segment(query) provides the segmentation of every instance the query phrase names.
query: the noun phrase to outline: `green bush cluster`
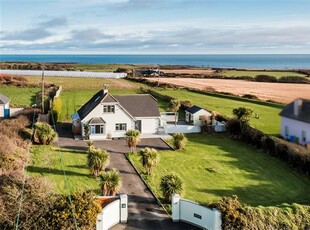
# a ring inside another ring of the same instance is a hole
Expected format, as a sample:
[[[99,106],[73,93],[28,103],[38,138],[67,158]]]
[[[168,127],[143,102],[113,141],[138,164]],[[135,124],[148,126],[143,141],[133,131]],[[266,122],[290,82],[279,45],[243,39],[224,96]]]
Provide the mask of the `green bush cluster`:
[[[97,216],[101,209],[100,205],[95,201],[94,194],[90,191],[81,193],[75,193],[71,195],[72,206],[68,196],[59,196],[53,203],[50,207],[48,211],[44,213],[38,221],[43,228],[44,225],[44,229],[75,229],[75,222],[73,216],[73,211],[76,222],[79,229],[91,229],[95,228]]]
[[[280,78],[279,77],[278,82],[285,83],[310,83],[310,80],[304,77],[296,76],[284,76]]]
[[[52,106],[52,109],[54,121],[51,122],[59,122],[60,120],[60,116],[62,112],[62,101],[60,97],[55,97],[57,98],[54,98]]]
[[[237,119],[229,119],[227,126],[227,131],[232,134],[234,138],[255,146],[258,148],[262,148],[265,152],[274,157],[276,157],[286,162],[293,167],[306,174],[310,176],[310,153],[303,147],[296,144],[290,143],[277,137],[273,137],[266,135],[262,132],[254,128],[250,127],[250,125],[241,121]]]
[[[38,122],[35,124],[35,128],[34,139],[37,143],[45,145],[49,145],[54,143],[57,139],[57,134],[54,130],[48,123],[42,122]]]
[[[273,207],[252,207],[241,204],[238,200],[238,196],[234,196],[230,197],[224,197],[218,202],[208,205],[213,208],[217,208],[221,212],[222,222],[222,229],[227,230],[235,229],[254,230],[258,229],[262,230],[279,229],[310,229],[310,206],[304,206],[296,204],[289,205],[285,204]]]

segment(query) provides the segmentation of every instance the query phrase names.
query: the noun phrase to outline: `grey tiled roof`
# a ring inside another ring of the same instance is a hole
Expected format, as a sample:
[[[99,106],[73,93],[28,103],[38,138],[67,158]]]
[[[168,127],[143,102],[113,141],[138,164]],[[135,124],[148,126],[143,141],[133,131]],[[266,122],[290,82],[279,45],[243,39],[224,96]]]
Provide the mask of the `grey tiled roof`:
[[[146,94],[124,95],[117,95],[113,96],[109,94],[104,94],[102,90],[98,91],[92,98],[77,111],[81,120],[82,120],[96,107],[103,102],[117,102],[134,117],[159,117],[160,115],[156,99],[150,95]]]
[[[0,95],[0,104],[7,104],[10,100],[10,98],[5,96],[1,94]]]
[[[280,116],[285,117],[292,119],[297,120],[308,123],[310,123],[310,100],[308,99],[299,99],[303,101],[302,102],[301,109],[299,115],[297,116],[294,115],[294,101],[286,106],[280,113]]]
[[[159,117],[160,115],[156,99],[150,95],[148,94],[135,94],[133,95],[115,95],[114,98],[118,100],[121,106],[125,108],[132,116],[137,117]]]
[[[207,110],[195,105],[187,109],[186,110],[186,111],[192,114],[194,114],[202,109],[207,111]]]

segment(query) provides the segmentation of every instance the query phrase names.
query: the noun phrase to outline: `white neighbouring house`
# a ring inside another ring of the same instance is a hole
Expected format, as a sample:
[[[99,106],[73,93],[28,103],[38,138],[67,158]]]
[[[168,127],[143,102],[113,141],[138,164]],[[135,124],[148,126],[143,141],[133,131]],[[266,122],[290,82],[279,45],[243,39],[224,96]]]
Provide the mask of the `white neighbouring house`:
[[[11,99],[1,94],[0,95],[0,118],[8,118],[10,115],[10,111],[9,109],[11,108],[9,106],[10,100]]]
[[[186,122],[187,122],[195,126],[201,126],[202,124],[201,119],[202,121],[202,117],[210,117],[212,116],[211,112],[198,106],[195,105],[185,110],[185,118]]]
[[[74,134],[80,134],[85,139],[85,126],[89,127],[89,140],[101,140],[124,137],[126,132],[131,129],[139,130],[141,134],[156,134],[160,125],[160,115],[156,100],[153,96],[146,94],[122,95],[113,95],[109,94],[107,89],[103,89],[98,92],[72,116],[72,126]]]
[[[310,143],[310,99],[301,99],[299,98],[294,101],[286,106],[280,113],[281,119],[281,134],[285,139],[296,142],[303,145]]]

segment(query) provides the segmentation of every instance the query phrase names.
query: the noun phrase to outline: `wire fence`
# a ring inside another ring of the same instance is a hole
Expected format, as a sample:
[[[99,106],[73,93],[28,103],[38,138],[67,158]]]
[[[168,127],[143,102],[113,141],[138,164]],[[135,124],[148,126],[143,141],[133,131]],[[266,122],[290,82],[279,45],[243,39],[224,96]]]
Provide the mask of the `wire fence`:
[[[55,77],[72,77],[93,78],[113,78],[111,79],[125,78],[127,75],[127,73],[123,73],[103,72],[94,72],[66,71],[56,71],[44,70],[44,76]],[[41,70],[0,70],[0,74],[16,75],[31,76],[42,76],[43,71]]]

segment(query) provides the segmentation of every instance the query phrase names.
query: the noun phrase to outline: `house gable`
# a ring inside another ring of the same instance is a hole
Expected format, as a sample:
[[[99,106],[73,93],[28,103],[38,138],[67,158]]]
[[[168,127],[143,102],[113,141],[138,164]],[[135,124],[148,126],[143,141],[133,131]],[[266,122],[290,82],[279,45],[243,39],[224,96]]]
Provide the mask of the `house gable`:
[[[310,100],[308,99],[296,99],[301,101],[301,103],[297,117],[294,113],[294,105],[295,101],[294,101],[289,104],[281,111],[279,115],[282,117],[285,117],[290,119],[299,121],[310,124]]]

